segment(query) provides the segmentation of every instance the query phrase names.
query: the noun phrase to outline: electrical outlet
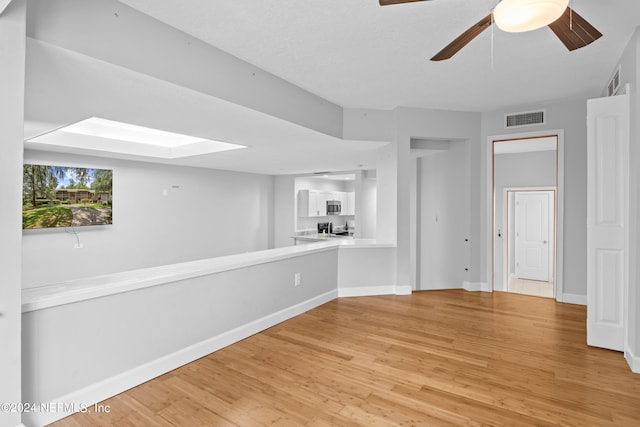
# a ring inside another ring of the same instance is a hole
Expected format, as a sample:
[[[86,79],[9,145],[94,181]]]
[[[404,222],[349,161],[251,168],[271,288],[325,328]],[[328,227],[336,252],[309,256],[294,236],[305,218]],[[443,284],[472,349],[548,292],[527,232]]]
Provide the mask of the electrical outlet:
[[[76,243],[75,245],[74,243],[74,248],[77,249],[81,249],[83,248],[83,244],[81,243]]]
[[[301,274],[299,273],[295,273],[294,276],[294,285],[295,287],[300,286],[301,282]]]

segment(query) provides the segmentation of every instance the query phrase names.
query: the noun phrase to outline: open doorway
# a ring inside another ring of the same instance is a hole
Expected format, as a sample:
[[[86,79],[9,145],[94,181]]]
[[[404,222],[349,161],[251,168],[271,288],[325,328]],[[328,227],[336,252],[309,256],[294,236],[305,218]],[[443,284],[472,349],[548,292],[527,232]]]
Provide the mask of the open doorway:
[[[557,271],[558,165],[558,135],[545,135],[525,138],[496,139],[492,141],[493,232],[492,245],[492,290],[510,292],[553,298],[557,296]]]
[[[412,189],[412,209],[414,234],[413,239],[412,270],[415,275],[411,280],[415,290],[447,289],[464,287],[471,289],[469,279],[470,249],[469,241],[470,227],[470,158],[469,141],[461,139],[446,139],[411,138],[411,157],[415,159],[415,185]]]
[[[503,265],[503,283],[505,287],[504,291],[551,298],[555,296],[555,209],[556,189],[552,187],[547,188],[505,189],[506,211],[506,226],[504,232],[504,240],[506,259]]]

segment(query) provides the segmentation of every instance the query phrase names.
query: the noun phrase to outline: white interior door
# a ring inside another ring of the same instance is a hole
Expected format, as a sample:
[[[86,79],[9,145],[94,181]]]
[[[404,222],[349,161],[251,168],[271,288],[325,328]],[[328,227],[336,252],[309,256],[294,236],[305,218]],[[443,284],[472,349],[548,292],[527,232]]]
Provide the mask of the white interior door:
[[[629,174],[629,104],[628,95],[618,96],[589,100],[587,106],[588,149],[587,260],[587,344],[621,351],[624,347],[625,324],[624,317],[624,301],[628,292]]]
[[[552,276],[551,248],[553,244],[552,231],[551,210],[553,206],[552,198],[553,192],[517,192],[515,201],[516,207],[516,234],[515,238],[516,248],[516,277],[522,279],[535,280],[549,282]]]

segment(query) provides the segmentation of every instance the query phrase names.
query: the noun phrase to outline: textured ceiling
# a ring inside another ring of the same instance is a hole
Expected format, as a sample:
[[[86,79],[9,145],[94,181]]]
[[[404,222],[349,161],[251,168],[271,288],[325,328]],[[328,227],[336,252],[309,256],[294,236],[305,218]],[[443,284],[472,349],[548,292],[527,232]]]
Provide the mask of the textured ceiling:
[[[207,0],[121,0],[122,2],[297,85],[344,107],[392,109],[398,106],[433,108],[468,111],[488,111],[506,107],[535,104],[561,99],[581,98],[599,95],[636,26],[640,25],[640,0],[572,0],[572,7],[604,34],[600,40],[580,50],[569,52],[548,28],[519,34],[487,30],[449,61],[431,62],[429,58],[490,11],[497,0],[438,0],[383,7],[375,0],[344,0],[322,1],[278,0],[211,1]]]

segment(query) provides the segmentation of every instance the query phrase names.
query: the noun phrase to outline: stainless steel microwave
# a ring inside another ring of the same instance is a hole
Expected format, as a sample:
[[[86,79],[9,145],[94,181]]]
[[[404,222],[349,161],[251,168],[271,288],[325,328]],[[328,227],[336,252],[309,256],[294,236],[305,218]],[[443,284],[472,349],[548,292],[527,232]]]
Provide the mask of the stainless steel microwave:
[[[327,215],[339,215],[341,212],[341,202],[337,200],[327,200],[326,205],[326,211]]]

